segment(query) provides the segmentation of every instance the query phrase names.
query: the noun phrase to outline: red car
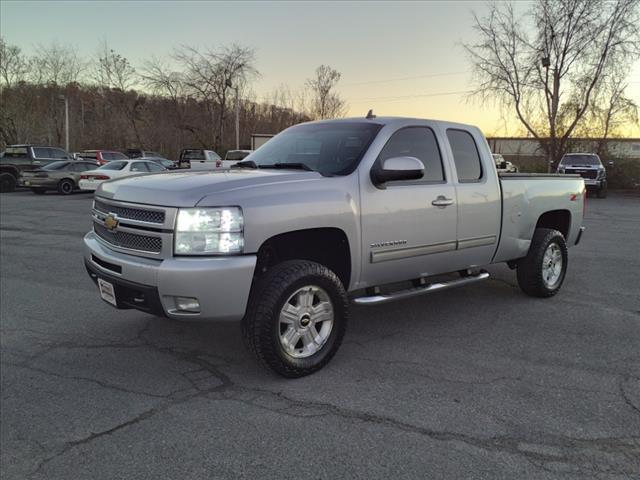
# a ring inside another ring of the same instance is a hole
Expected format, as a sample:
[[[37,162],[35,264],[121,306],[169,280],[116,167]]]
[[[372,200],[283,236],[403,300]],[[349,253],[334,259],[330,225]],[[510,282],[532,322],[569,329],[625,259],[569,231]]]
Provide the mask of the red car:
[[[128,160],[128,157],[123,153],[117,151],[105,150],[86,150],[79,153],[78,155],[83,158],[87,160],[94,160],[101,165],[104,165],[111,161],[116,160]]]

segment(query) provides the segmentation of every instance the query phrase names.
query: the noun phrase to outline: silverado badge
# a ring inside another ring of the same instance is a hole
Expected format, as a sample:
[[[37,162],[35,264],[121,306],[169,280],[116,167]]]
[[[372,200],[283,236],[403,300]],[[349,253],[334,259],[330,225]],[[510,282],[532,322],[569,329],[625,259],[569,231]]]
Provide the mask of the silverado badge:
[[[119,223],[119,221],[116,214],[110,213],[105,217],[104,221],[104,225],[109,231],[113,231],[118,227]]]

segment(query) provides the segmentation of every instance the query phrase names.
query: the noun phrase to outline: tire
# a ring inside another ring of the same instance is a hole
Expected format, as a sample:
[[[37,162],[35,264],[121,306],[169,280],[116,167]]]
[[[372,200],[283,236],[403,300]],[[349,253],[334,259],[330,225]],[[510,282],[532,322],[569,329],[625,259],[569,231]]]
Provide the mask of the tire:
[[[17,184],[17,180],[15,176],[10,173],[5,172],[0,174],[0,192],[4,193],[13,192],[15,189]]]
[[[568,264],[568,254],[565,239],[561,232],[552,229],[538,228],[534,233],[528,255],[518,262],[517,271],[518,283],[522,291],[528,295],[541,298],[547,298],[555,295],[561,288],[565,277]]]
[[[46,189],[45,188],[35,187],[30,189],[32,190],[31,191],[36,194],[40,194],[40,195],[45,193],[46,191]]]
[[[242,322],[242,330],[245,343],[262,365],[287,378],[298,378],[314,373],[326,365],[336,353],[343,339],[348,321],[348,302],[345,290],[341,282],[333,272],[324,266],[311,261],[295,260],[281,263],[265,273],[256,283],[252,289],[247,312]],[[311,313],[313,308],[318,309],[319,313]],[[289,309],[289,313],[284,313],[285,308]]]
[[[607,197],[607,188],[606,183],[605,185],[599,188],[596,193],[598,198],[602,199]]]
[[[62,179],[58,184],[57,189],[59,193],[64,195],[68,195],[72,194],[75,188],[75,185],[72,179]]]

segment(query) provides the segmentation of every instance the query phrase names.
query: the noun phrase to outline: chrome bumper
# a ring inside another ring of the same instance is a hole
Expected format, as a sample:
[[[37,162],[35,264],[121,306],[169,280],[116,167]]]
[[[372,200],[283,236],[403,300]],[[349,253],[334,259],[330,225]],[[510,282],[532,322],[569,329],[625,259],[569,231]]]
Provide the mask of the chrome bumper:
[[[161,260],[135,256],[117,252],[107,248],[96,237],[94,232],[88,232],[84,238],[84,259],[90,274],[95,281],[94,275],[118,283],[136,285],[156,290],[164,315],[170,318],[182,320],[240,320],[244,315],[247,304],[256,262],[256,255],[248,255],[224,257],[192,258],[178,257]],[[198,299],[200,306],[200,313],[177,312],[175,297],[189,297]]]

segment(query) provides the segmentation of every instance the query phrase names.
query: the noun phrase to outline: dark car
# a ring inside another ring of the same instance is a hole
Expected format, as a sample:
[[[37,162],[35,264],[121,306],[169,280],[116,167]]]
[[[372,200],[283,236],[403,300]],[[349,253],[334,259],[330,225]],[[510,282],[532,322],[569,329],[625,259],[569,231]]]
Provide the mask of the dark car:
[[[584,178],[585,185],[588,190],[595,190],[598,198],[605,198],[607,194],[607,175],[606,170],[598,155],[593,153],[568,153],[563,156],[557,168],[557,173],[566,174],[577,174]],[[610,162],[609,166],[613,166],[613,162]]]
[[[165,158],[157,152],[150,151],[146,151],[141,149],[127,149],[124,153],[128,158],[132,159],[145,158],[143,159],[150,158]]]
[[[179,168],[177,163],[171,160],[165,158],[159,157],[143,157],[144,160],[151,161],[159,164],[166,168],[166,169],[171,170],[177,169]]]
[[[18,183],[20,172],[42,167],[54,162],[61,161],[72,161],[74,157],[63,149],[56,147],[31,145],[27,144],[21,144],[19,145],[9,145],[0,156],[0,192],[10,192],[14,190]]]
[[[97,162],[81,161],[60,161],[51,163],[39,169],[24,171],[20,173],[19,185],[29,188],[36,194],[42,194],[49,190],[57,190],[60,194],[68,195],[78,188],[78,182],[82,173],[87,171],[96,169],[98,166]]]
[[[98,164],[103,165],[111,161],[116,160],[127,160],[129,157],[123,153],[118,151],[108,150],[85,150],[78,154],[82,159],[89,160],[95,160]]]

